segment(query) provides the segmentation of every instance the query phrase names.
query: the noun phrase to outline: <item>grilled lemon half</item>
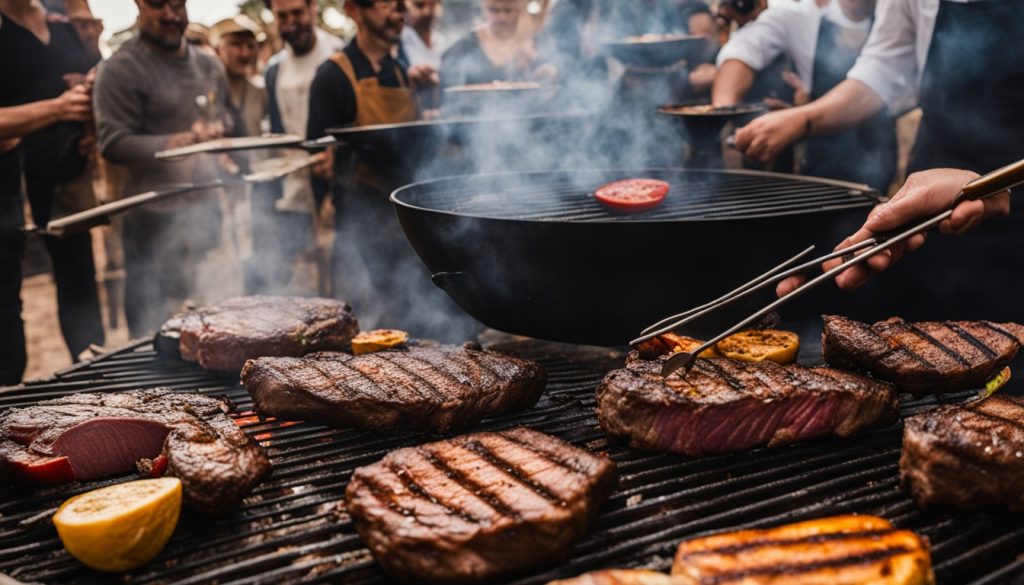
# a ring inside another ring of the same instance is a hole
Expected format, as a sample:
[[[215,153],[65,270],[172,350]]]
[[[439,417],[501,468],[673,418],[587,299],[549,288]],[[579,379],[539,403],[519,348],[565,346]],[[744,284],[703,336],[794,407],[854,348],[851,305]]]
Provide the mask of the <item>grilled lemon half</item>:
[[[85,493],[67,500],[52,518],[59,536],[69,553],[88,567],[105,572],[122,572],[144,565],[161,552],[176,527],[181,509],[182,485],[178,478],[164,478],[140,480],[110,486]]]
[[[799,338],[796,333],[788,331],[766,329],[764,330],[752,330],[742,331],[729,336],[716,344],[715,348],[722,356],[739,361],[752,362],[758,362],[768,360],[783,364],[791,363],[796,360],[799,349]]]
[[[767,530],[751,530],[717,535],[683,542],[678,549],[672,571],[682,585],[713,583],[717,585],[765,585],[769,584],[806,585],[826,583],[832,585],[935,585],[928,544],[911,531],[897,530],[886,519],[870,516],[839,516],[787,525]]]
[[[352,339],[351,344],[353,354],[358,355],[404,346],[409,338],[408,333],[404,331],[391,329],[379,329],[367,332],[362,332]]]

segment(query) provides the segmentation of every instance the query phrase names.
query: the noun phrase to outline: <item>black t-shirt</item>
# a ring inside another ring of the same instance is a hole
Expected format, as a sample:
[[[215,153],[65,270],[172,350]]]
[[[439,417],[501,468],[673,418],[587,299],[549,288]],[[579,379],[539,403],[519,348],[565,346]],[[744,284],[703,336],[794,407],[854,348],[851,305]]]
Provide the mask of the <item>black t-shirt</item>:
[[[443,53],[440,74],[442,87],[489,83],[495,81],[505,81],[514,76],[518,75],[514,68],[514,64],[510,63],[506,66],[496,67],[483,50],[478,37],[476,33],[471,31],[456,42]]]

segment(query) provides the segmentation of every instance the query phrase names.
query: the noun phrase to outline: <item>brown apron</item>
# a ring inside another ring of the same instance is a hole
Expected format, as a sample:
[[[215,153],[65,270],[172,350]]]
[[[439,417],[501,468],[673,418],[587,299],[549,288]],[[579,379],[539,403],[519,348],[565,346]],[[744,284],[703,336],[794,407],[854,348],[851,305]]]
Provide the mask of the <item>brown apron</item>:
[[[418,119],[418,109],[412,92],[400,70],[395,66],[395,73],[400,83],[400,87],[382,87],[376,77],[357,79],[352,63],[344,52],[334,53],[331,59],[347,77],[354,91],[356,102],[356,118],[351,125],[359,127],[371,125],[390,124],[414,121]],[[383,193],[384,197],[400,185],[388,180],[388,169],[394,165],[394,157],[384,154],[378,160],[374,153],[360,152],[355,153],[351,162],[348,185],[351,189],[378,194]]]

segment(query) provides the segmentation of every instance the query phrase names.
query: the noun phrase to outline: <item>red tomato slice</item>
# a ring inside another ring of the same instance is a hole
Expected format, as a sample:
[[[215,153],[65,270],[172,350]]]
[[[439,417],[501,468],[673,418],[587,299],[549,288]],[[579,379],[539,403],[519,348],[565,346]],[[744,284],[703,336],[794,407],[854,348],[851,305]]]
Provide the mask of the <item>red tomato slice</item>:
[[[669,183],[655,179],[637,178],[616,181],[603,185],[596,190],[594,194],[596,199],[601,203],[616,211],[627,212],[637,212],[651,209],[659,205],[667,195],[670,187]]]

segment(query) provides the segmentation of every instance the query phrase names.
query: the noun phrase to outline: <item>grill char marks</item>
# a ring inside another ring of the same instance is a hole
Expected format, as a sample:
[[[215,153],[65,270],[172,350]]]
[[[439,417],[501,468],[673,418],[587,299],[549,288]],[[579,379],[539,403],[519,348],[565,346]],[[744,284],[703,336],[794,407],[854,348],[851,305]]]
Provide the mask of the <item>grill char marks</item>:
[[[556,438],[523,427],[494,433],[477,433],[395,451],[379,462],[356,470],[345,492],[349,509],[360,535],[384,569],[402,580],[418,583],[486,583],[498,577],[561,559],[584,533],[617,482],[613,462],[567,444]]]
[[[162,326],[153,343],[161,354],[173,356],[196,363],[209,371],[238,372],[248,359],[266,356],[299,356],[316,351],[345,349],[359,330],[357,321],[348,305],[342,301],[318,298],[263,296],[257,295],[229,299],[174,316]]]
[[[844,585],[867,583],[903,585],[934,583],[927,544],[914,533],[895,529],[884,519],[868,516],[841,516],[798,523],[767,530],[749,530],[690,540],[680,544],[671,573],[684,585],[719,585],[736,584],[753,585],[784,582],[793,585],[825,583]]]
[[[998,395],[966,406],[946,405],[909,418],[904,429],[903,448],[900,461],[901,486],[908,490],[917,504],[924,507],[934,506],[970,510],[987,510],[1008,509],[1015,512],[1024,511],[1024,433],[1024,398]]]
[[[930,322],[910,323],[894,318],[871,325],[836,316],[824,316],[823,346],[824,358],[831,365],[870,373],[879,378],[893,382],[900,390],[919,395],[923,394],[954,391],[980,387],[1011,362],[1024,342],[1024,326],[1012,323],[995,324],[984,321],[962,322]]]
[[[894,421],[898,411],[898,397],[892,386],[860,375],[828,368],[807,368],[770,362],[746,363],[723,359],[701,359],[684,378],[678,372],[665,380],[660,376],[661,361],[633,360],[625,368],[611,371],[597,389],[598,417],[602,428],[611,435],[626,437],[634,447],[698,456],[747,449],[760,446],[777,446],[811,438],[831,435],[849,437],[866,427]]]
[[[594,571],[574,578],[549,582],[547,585],[688,585],[689,581],[683,581],[682,579],[654,571],[641,569],[610,569],[612,570]]]
[[[27,407],[9,410],[0,415],[0,475],[10,475],[35,483],[60,483],[134,472],[136,460],[164,455],[167,460],[167,473],[182,479],[185,500],[191,507],[207,513],[220,514],[235,508],[249,492],[271,469],[270,462],[260,447],[227,416],[228,407],[225,402],[206,396],[173,392],[169,388],[111,394],[77,394]],[[163,438],[158,441],[155,431],[162,427]]]
[[[534,362],[472,347],[440,346],[389,350],[357,356],[341,353],[321,352],[298,358],[261,358],[248,361],[242,372],[242,382],[254,400],[255,408],[261,415],[314,421],[336,426],[353,426],[374,430],[429,430],[440,433],[477,424],[483,418],[531,406],[536,403],[545,386],[547,374]]]

